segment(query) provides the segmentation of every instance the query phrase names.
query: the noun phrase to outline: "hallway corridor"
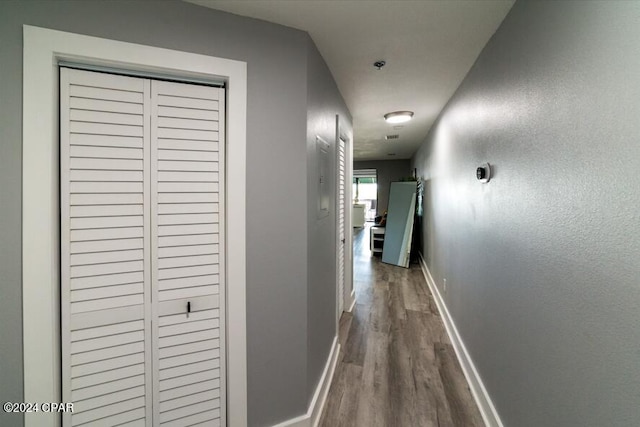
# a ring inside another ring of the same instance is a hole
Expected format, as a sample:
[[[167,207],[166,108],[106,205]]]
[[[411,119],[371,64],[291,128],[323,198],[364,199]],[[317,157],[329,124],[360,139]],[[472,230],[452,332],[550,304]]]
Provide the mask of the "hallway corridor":
[[[378,257],[371,257],[369,250],[369,227],[354,231],[354,285],[356,293],[356,305],[352,313],[342,313],[339,336],[341,349],[336,370],[320,423],[322,427],[348,426],[379,427],[453,426],[473,427],[484,425],[446,332],[442,321],[419,266],[413,263],[409,269],[383,264]]]

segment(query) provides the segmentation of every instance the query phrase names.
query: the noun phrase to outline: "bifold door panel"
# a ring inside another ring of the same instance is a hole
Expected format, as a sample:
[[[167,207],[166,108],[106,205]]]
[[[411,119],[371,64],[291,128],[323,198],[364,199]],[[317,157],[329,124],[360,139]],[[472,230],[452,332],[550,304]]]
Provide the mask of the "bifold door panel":
[[[225,425],[224,300],[224,194],[224,89],[61,68],[60,97],[61,277],[62,379],[63,401],[74,402],[74,414],[65,414],[64,426],[98,425],[155,426]]]
[[[152,249],[153,307],[154,386],[155,425],[197,425],[204,421],[210,426],[217,425],[211,421],[223,417],[224,399],[224,378],[221,373],[224,357],[221,344],[221,332],[224,328],[220,302],[224,300],[221,242],[223,238],[221,223],[223,213],[221,191],[223,187],[221,161],[224,157],[222,114],[224,103],[221,89],[166,82],[152,82],[152,93],[151,196]]]
[[[151,255],[149,193],[151,118],[150,82],[141,79],[61,69],[60,147],[61,199],[61,298],[63,369],[63,401],[74,402],[74,414],[65,414],[65,425],[117,425],[131,422],[135,425],[151,425],[152,395],[148,393],[152,385],[151,312]]]

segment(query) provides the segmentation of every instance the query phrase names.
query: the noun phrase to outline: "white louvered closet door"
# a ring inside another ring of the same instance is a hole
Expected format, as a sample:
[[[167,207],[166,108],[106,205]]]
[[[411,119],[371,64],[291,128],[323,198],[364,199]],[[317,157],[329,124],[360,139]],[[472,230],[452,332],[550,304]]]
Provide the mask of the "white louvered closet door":
[[[345,142],[341,139],[339,139],[338,155],[339,179],[339,189],[338,228],[339,241],[338,244],[338,280],[339,284],[338,289],[338,311],[339,315],[344,311],[344,294],[345,272],[345,192],[345,170],[346,166],[345,153]]]
[[[127,77],[62,68],[61,73],[61,291],[63,386],[63,401],[74,402],[74,413],[64,415],[64,426],[158,426],[225,425],[224,316],[223,225],[224,89]]]
[[[152,192],[152,248],[158,254],[153,260],[152,275],[154,279],[154,348],[159,349],[154,355],[155,392],[154,409],[157,426],[225,425],[224,364],[224,317],[223,268],[224,262],[220,246],[223,241],[223,159],[224,89],[167,82],[153,81],[152,86]]]
[[[150,215],[148,198],[150,135],[150,85],[148,80],[67,69],[61,70],[60,148],[61,222],[61,317],[63,402],[74,402],[74,414],[64,414],[64,424],[68,426],[103,425],[151,426],[151,348],[150,283]]]

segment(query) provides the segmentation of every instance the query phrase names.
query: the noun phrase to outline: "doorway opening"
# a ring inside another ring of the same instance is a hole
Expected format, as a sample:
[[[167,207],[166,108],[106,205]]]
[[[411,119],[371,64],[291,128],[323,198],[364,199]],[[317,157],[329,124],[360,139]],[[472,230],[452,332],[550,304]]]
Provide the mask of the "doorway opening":
[[[364,222],[374,222],[377,215],[378,217],[377,208],[378,196],[377,173],[377,169],[362,169],[358,170],[354,170],[353,177],[353,184],[354,206],[363,204]]]

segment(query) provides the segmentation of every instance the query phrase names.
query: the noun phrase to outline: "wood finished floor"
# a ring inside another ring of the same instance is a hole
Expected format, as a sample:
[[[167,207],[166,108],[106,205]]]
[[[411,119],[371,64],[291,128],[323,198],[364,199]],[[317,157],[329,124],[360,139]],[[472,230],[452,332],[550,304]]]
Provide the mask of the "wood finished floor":
[[[354,284],[357,300],[353,313],[345,313],[341,316],[339,337],[341,349],[335,373],[319,425],[323,427],[347,426],[380,427],[452,426],[485,426],[457,359],[432,296],[418,265],[412,265],[410,269],[383,264],[378,257],[371,257],[369,250],[369,229],[365,228],[354,233]]]

